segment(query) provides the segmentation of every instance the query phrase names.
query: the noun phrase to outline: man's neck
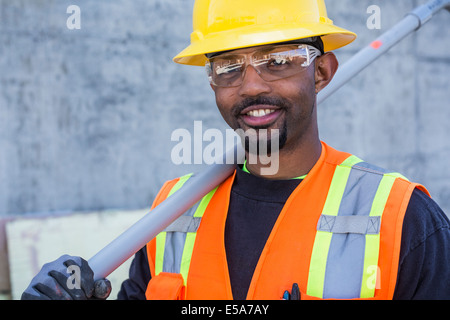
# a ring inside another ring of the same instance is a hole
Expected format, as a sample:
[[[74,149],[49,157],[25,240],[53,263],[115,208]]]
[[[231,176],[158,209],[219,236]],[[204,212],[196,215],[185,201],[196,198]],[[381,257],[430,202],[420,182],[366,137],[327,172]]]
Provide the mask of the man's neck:
[[[294,150],[282,149],[276,154],[274,153],[266,157],[265,161],[252,161],[247,161],[246,168],[254,175],[263,177],[267,179],[271,179],[284,180],[306,175],[311,170],[318,160],[322,151],[322,146],[320,141],[318,138],[316,141],[298,145]],[[252,156],[246,152],[247,159],[250,159]],[[267,165],[267,160],[271,160]],[[252,160],[257,157],[253,156]]]

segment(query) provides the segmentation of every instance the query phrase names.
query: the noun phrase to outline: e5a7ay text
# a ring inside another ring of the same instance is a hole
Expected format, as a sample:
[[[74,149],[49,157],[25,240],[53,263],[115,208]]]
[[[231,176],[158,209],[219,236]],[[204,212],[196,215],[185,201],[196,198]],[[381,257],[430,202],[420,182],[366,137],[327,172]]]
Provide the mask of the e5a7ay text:
[[[238,315],[266,315],[269,305],[249,304],[244,304],[240,305],[234,304],[230,304],[232,305],[226,305],[225,308],[225,314]]]

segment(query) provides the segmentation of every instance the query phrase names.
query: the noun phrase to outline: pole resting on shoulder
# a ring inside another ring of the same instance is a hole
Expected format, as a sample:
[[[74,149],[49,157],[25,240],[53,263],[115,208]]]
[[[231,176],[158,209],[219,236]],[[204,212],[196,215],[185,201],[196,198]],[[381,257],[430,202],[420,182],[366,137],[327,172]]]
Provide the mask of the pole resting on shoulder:
[[[94,281],[105,278],[135,253],[143,247],[159,233],[163,230],[168,227],[178,218],[205,195],[224,181],[234,172],[237,163],[243,163],[245,153],[242,147],[241,143],[237,143],[223,155],[222,164],[210,165],[204,170],[192,176],[179,190],[175,192],[134,224],[105,247],[90,259],[88,260],[88,264],[94,272]]]

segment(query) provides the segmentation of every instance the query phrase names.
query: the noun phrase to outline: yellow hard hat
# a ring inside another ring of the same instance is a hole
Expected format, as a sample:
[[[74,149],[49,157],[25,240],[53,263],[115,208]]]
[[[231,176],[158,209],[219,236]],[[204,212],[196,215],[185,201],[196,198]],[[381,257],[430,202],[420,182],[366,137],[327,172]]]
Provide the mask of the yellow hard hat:
[[[324,46],[324,51],[334,50],[350,43],[356,38],[357,34],[333,25],[333,21],[328,19],[324,0],[195,0],[193,15],[193,31],[191,35],[191,44],[173,59],[177,63],[192,65],[204,66],[206,62],[205,54],[261,45],[281,42],[317,36],[321,36]]]

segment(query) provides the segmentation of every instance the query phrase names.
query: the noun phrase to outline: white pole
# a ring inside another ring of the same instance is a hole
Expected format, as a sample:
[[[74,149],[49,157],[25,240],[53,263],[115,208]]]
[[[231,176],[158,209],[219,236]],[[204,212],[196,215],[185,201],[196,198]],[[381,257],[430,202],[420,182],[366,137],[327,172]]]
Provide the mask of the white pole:
[[[333,93],[354,77],[366,67],[408,35],[413,32],[419,29],[432,18],[434,14],[444,8],[450,11],[450,0],[432,0],[425,4],[418,7],[409,13],[399,22],[348,60],[341,68],[339,68],[330,84],[319,93],[317,99],[317,104],[319,104],[329,97]]]

